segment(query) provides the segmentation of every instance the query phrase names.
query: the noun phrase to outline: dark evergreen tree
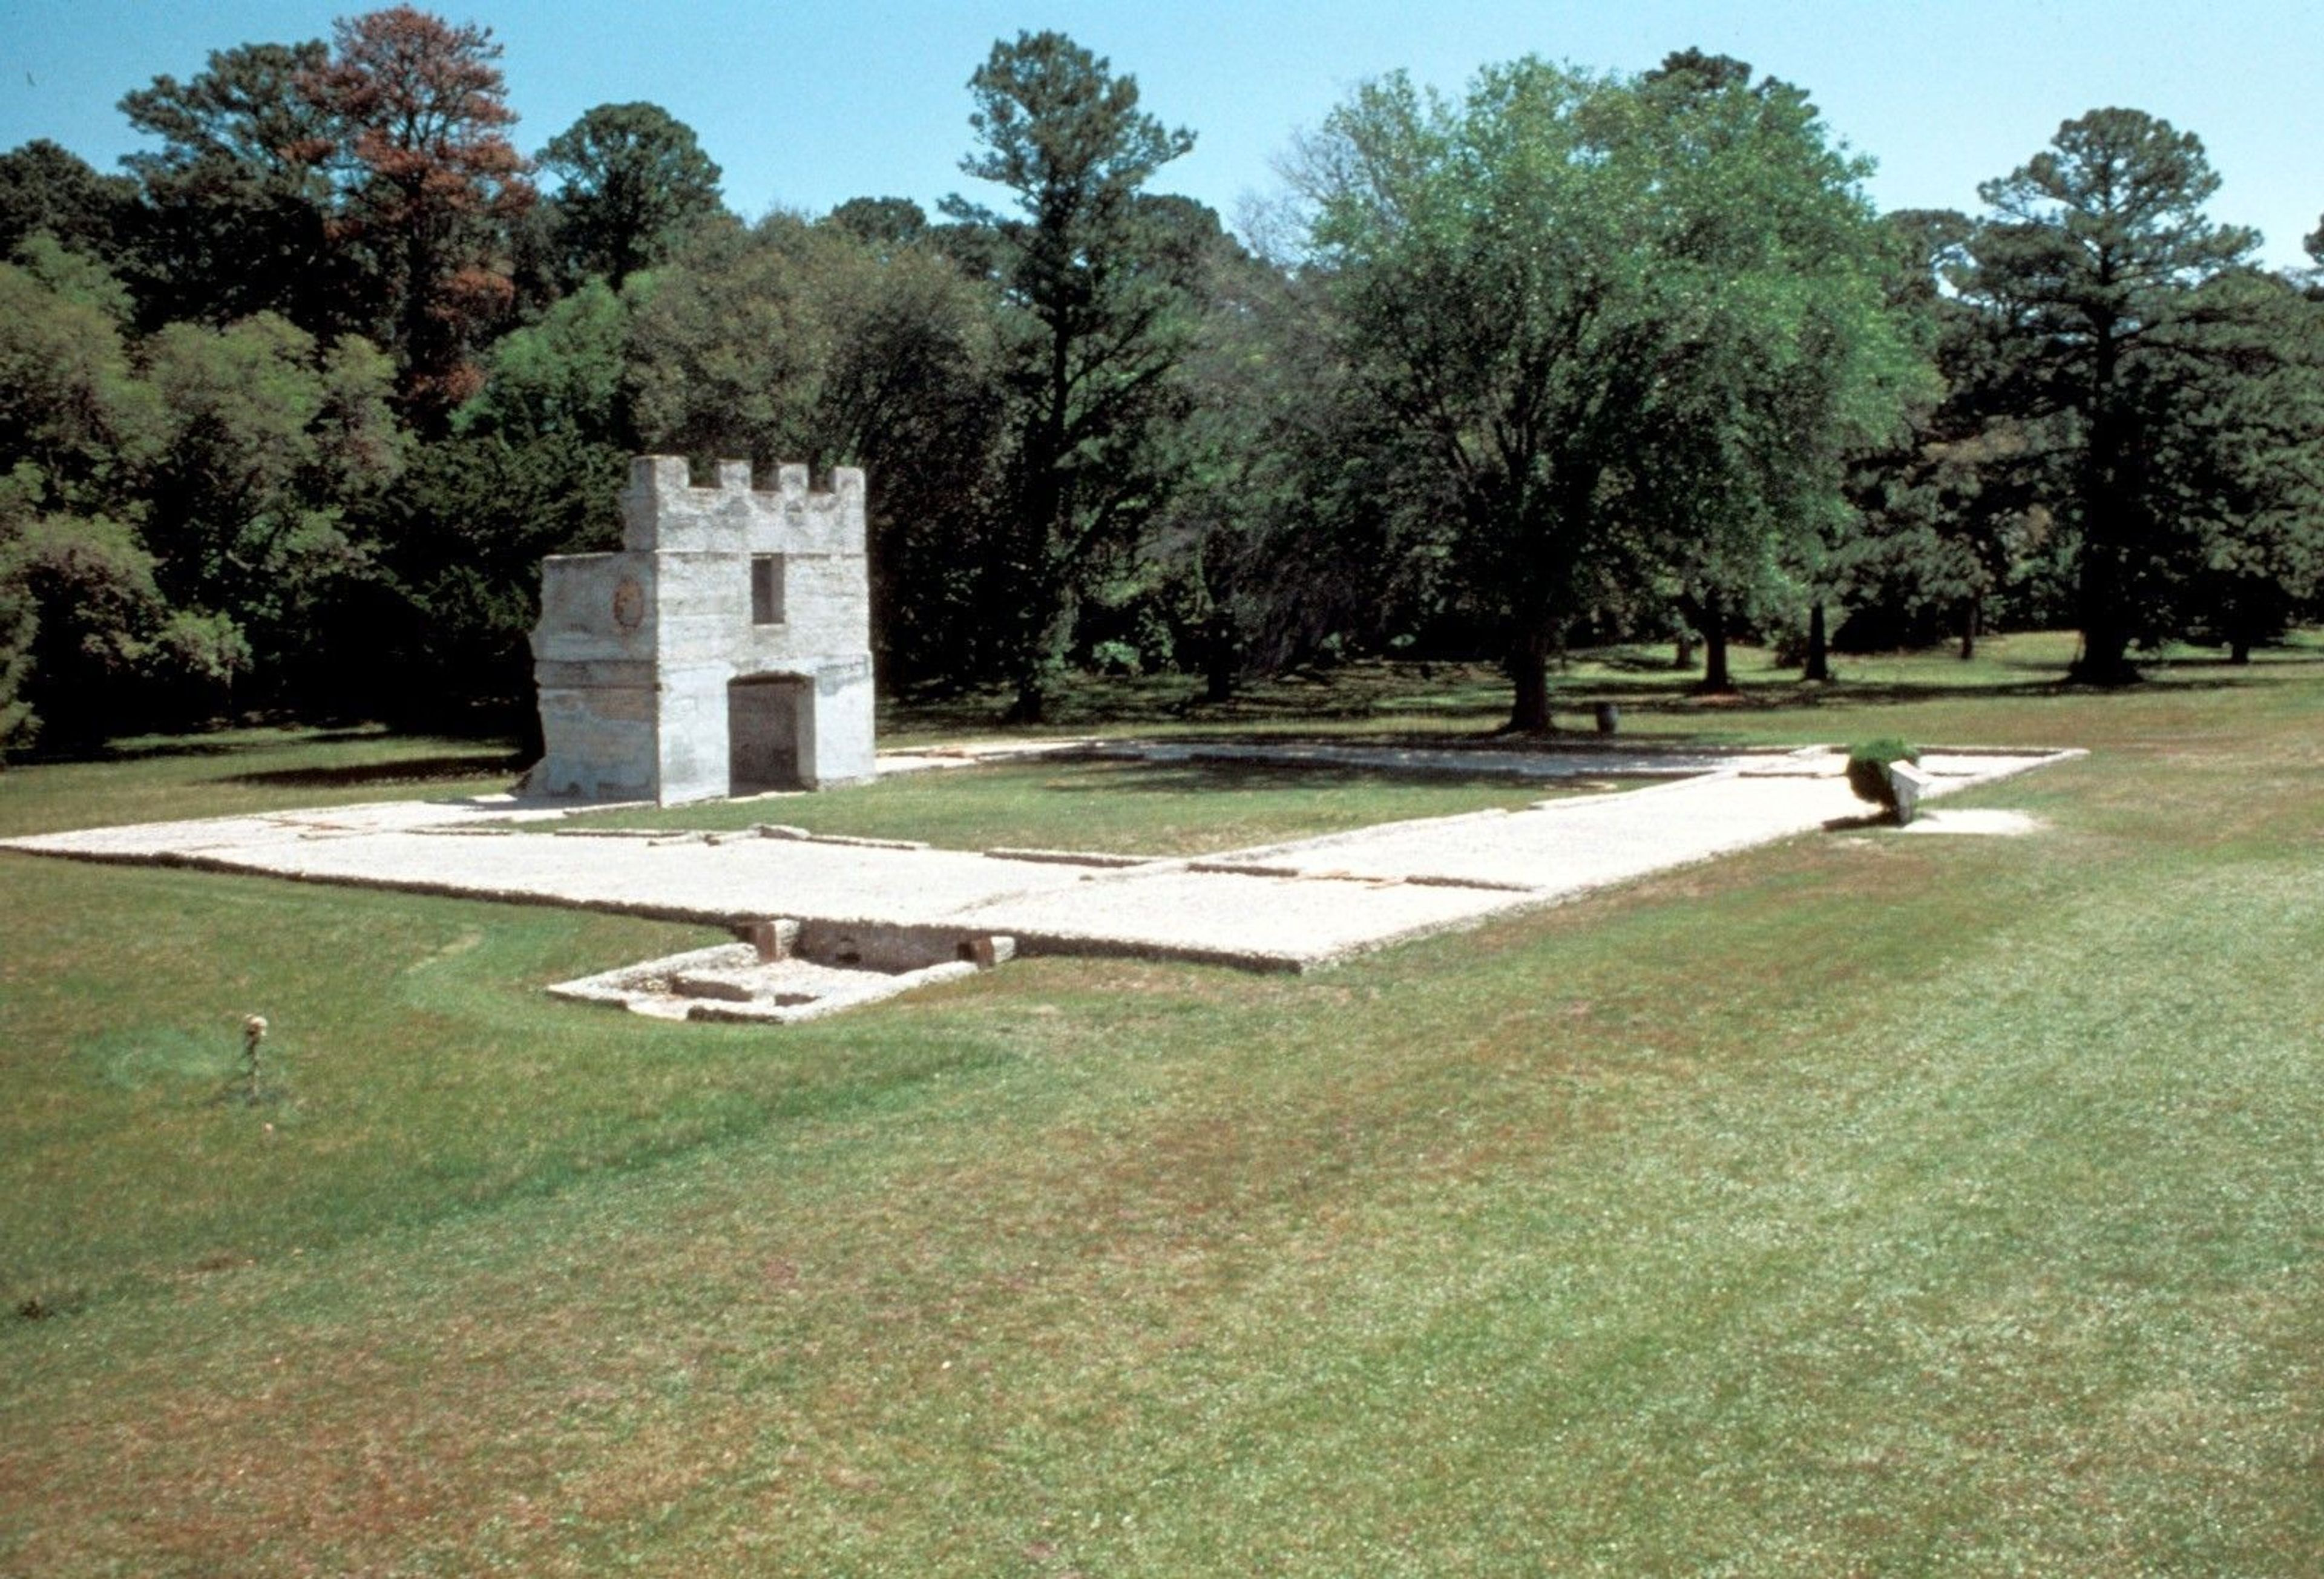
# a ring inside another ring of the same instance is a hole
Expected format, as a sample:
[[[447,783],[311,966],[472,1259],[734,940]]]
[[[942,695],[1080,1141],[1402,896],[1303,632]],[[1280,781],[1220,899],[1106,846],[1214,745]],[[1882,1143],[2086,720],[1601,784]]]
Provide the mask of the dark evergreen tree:
[[[595,274],[618,289],[632,273],[664,262],[693,225],[721,209],[720,169],[700,148],[694,131],[654,104],[639,102],[595,106],[548,143],[537,162],[561,181],[548,207],[550,235],[564,280],[569,286]]]
[[[2118,685],[2139,678],[2129,655],[2133,642],[2163,634],[2174,621],[2166,499],[2147,439],[2154,421],[2241,309],[2202,288],[2246,260],[2258,241],[2252,230],[2213,223],[2202,210],[2219,185],[2198,138],[2140,111],[2107,107],[2062,124],[2050,148],[1979,191],[1993,211],[1969,245],[1973,265],[1960,276],[1964,293],[1995,317],[2006,350],[1996,396],[2027,420],[2064,418],[2045,429],[2055,466],[2048,503],[2072,536],[2080,650],[2071,676],[2089,684]]]
[[[1832,556],[1832,581],[1850,613],[1835,637],[1842,647],[1883,649],[1923,644],[1954,633],[1962,659],[1973,657],[1987,609],[2010,586],[2043,517],[2036,509],[2043,450],[2038,427],[1997,398],[1996,326],[1991,316],[1955,295],[1950,284],[1965,265],[1973,221],[1953,210],[1904,210],[1885,217],[1894,248],[1891,302],[1938,372],[1938,381],[1885,445],[1857,458],[1848,487],[1856,523]]]
[[[2149,387],[2142,447],[2151,449],[2160,579],[2168,578],[2172,633],[2209,639],[2228,648],[2231,662],[2247,663],[2254,647],[2277,639],[2313,605],[2324,577],[2324,307],[2280,277],[2246,269],[2218,276],[2204,286],[2193,310],[2206,319],[2203,356],[2188,363],[2183,377]]]
[[[327,47],[314,41],[297,44],[251,44],[210,53],[206,69],[185,83],[167,75],[124,97],[120,106],[133,125],[161,145],[127,156],[143,196],[134,233],[140,289],[148,325],[189,319],[221,324],[263,311],[277,312],[310,334],[328,336],[359,327],[365,290],[364,259],[337,243],[330,230],[335,200],[327,168],[337,134],[329,116],[301,90],[304,80],[325,65]]]
[[[68,249],[118,266],[124,259],[136,194],[135,184],[124,177],[102,175],[72,152],[46,139],[36,139],[0,154],[0,259],[7,256],[30,235],[45,232]]]
[[[1164,262],[1171,250],[1167,220],[1139,199],[1156,171],[1193,147],[1193,134],[1167,126],[1139,107],[1137,83],[1060,32],[1044,32],[998,43],[970,80],[979,150],[962,161],[963,171],[1015,193],[1014,210],[1002,214],[953,198],[945,212],[996,237],[1007,305],[1014,443],[991,598],[1015,623],[1007,641],[1018,719],[1038,721],[1069,642],[1085,572],[1102,546],[1134,537],[1167,493],[1155,462],[1173,394],[1167,375],[1185,347],[1184,291]]]

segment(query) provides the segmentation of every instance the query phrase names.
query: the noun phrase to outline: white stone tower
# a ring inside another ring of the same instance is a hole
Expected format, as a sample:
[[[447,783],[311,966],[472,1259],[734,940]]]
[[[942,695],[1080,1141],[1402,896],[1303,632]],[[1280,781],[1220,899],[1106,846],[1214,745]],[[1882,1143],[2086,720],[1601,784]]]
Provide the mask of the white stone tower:
[[[546,754],[525,780],[528,794],[672,803],[779,789],[821,789],[874,776],[874,734],[863,473],[836,467],[829,492],[810,492],[805,466],[780,466],[773,492],[754,491],[747,461],[720,461],[715,488],[692,487],[683,457],[637,457],[622,500],[625,546],[620,552],[551,557],[544,560],[540,621],[531,636]]]

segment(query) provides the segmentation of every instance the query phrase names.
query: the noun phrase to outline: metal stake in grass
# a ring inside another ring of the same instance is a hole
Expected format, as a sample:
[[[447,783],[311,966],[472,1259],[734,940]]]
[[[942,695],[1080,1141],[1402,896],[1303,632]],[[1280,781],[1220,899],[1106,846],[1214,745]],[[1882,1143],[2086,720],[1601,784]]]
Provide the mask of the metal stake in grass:
[[[250,1015],[244,1021],[245,1079],[245,1100],[254,1104],[258,1101],[261,1069],[260,1048],[268,1030],[268,1022],[263,1016]]]

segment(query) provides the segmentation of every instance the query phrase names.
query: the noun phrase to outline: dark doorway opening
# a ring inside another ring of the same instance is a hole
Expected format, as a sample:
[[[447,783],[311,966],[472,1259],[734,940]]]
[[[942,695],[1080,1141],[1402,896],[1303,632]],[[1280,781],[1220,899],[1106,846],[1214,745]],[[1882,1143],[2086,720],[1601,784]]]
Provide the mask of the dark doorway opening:
[[[795,676],[761,675],[734,679],[728,685],[731,796],[805,787],[800,772],[801,743],[811,719],[812,681]]]

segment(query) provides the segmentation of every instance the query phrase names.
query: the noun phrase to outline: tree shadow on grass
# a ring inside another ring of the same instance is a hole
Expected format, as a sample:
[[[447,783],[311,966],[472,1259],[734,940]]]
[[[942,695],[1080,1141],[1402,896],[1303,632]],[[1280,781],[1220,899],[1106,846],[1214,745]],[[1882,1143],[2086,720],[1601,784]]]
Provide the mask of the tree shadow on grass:
[[[1414,766],[1200,762],[1142,762],[1107,759],[1108,771],[1091,774],[1086,781],[1047,781],[1040,787],[1045,793],[1114,795],[1144,793],[1195,796],[1279,792],[1348,792],[1383,789],[1423,780],[1431,788],[1521,793],[1540,789],[1551,780],[1517,774],[1467,771],[1453,767]],[[1593,779],[1614,779],[1618,771],[1610,767],[1606,772],[1580,775]]]
[[[1922,701],[2050,697],[2088,691],[2089,688],[2071,686],[2061,680],[1951,685],[1914,681],[1855,681],[1843,679],[1829,682],[1780,681],[1740,687],[1733,691],[1706,696],[1689,690],[1612,684],[1598,688],[1607,699],[1618,701],[1626,710],[1645,714],[1714,715],[1720,711],[1773,711],[1803,707],[1896,704]]]
[[[445,755],[363,763],[259,771],[225,776],[215,781],[247,787],[327,789],[374,785],[442,782],[514,774],[528,765],[522,755]]]
[[[1339,732],[1270,730],[1261,734],[1225,728],[1172,732],[1167,741],[1173,746],[1230,749],[1251,747],[1406,751],[1446,753],[1463,752],[1483,756],[1545,753],[1569,754],[1602,752],[1610,756],[1627,751],[1709,749],[1709,737],[1698,732],[1674,731],[1631,742],[1600,734],[1592,721],[1572,727],[1556,727],[1545,732],[1512,734],[1497,725],[1471,732],[1424,732],[1396,730]],[[1592,706],[1587,702],[1558,704],[1556,713],[1587,719]],[[1440,771],[1416,766],[1409,768],[1382,767],[1379,771],[1395,772]]]
[[[2229,669],[2215,677],[2155,676],[2144,683],[2115,688],[2072,683],[2061,677],[1998,683],[1838,680],[1817,683],[1787,680],[1748,686],[1713,697],[1634,682],[1611,681],[1592,685],[1587,694],[1618,703],[1626,712],[1658,716],[1713,716],[1721,711],[1774,711],[1831,706],[1900,706],[1928,702],[2089,697],[2235,690],[2264,682],[2249,670]],[[1553,699],[1554,710],[1562,711],[1588,703]]]
[[[1589,654],[1590,660],[1609,669],[1627,674],[1656,674],[1683,680],[1694,671],[1694,665],[1681,667],[1674,662],[1674,655],[1668,649],[1660,652],[1634,647],[1594,651]]]
[[[253,753],[364,742],[391,743],[398,737],[376,725],[283,729],[268,738],[254,741],[242,726],[212,734],[159,736],[131,735],[106,741],[60,740],[15,753],[11,758],[25,765],[104,764],[236,755]]]
[[[2238,665],[2227,656],[2172,658],[2164,663],[2137,665],[2142,668],[2171,671],[2191,669],[2223,670],[2235,675],[2254,675],[2285,667],[2311,667],[2324,663],[2324,651],[2303,649],[2255,649],[2250,661]]]
[[[10,762],[22,766],[55,766],[78,764],[115,764],[181,758],[218,757],[233,755],[251,750],[247,743],[191,739],[171,739],[143,744],[78,742],[67,742],[12,753]]]

